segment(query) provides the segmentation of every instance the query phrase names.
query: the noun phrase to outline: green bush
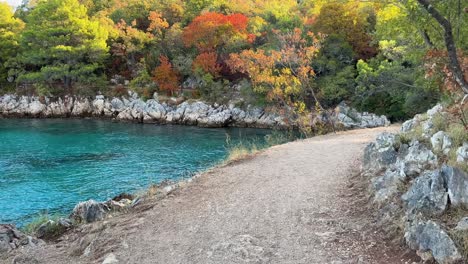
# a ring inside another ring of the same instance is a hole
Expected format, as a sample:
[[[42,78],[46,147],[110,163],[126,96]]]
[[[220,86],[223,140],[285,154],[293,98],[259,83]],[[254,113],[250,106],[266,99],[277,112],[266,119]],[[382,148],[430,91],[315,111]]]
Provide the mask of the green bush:
[[[409,118],[428,109],[440,99],[440,95],[434,83],[424,79],[424,72],[419,69],[415,66],[407,65],[405,63],[392,61],[380,58],[375,58],[367,62],[360,60],[357,64],[358,75],[356,78],[356,93],[354,94],[353,103],[358,109],[388,116],[393,121],[401,121]]]

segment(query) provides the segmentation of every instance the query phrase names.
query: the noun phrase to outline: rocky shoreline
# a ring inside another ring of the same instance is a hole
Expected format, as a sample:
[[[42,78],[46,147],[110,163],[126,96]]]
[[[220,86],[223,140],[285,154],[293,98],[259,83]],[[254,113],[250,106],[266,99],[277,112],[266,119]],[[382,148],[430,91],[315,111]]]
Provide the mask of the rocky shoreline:
[[[130,93],[128,97],[121,97],[107,98],[102,95],[98,95],[94,98],[66,96],[62,98],[56,98],[29,96],[5,95],[0,97],[0,116],[5,117],[54,118],[78,118],[89,117],[113,119],[119,121],[125,121],[142,123],[173,124],[191,125],[203,127],[224,127],[228,126],[262,128],[286,128],[290,126],[286,117],[281,116],[275,113],[267,112],[260,108],[252,107],[243,110],[233,105],[210,105],[201,101],[187,101],[179,103],[174,97],[164,102],[160,102],[157,97],[144,101],[134,93]]]
[[[392,134],[386,133],[379,135],[376,141],[367,146],[365,151],[362,176],[369,180],[369,187],[372,204],[378,208],[377,220],[386,231],[404,239],[408,247],[415,251],[425,261],[434,260],[438,263],[450,264],[459,263],[467,263],[468,259],[468,176],[466,169],[468,164],[468,142],[461,140],[455,136],[463,136],[463,126],[461,134],[451,132],[448,125],[440,122],[448,122],[449,114],[441,105],[437,105],[423,115],[419,115],[403,124],[399,134]]]
[[[227,105],[211,104],[201,101],[184,101],[173,98],[166,100],[160,100],[156,94],[153,98],[145,101],[132,92],[128,97],[121,97],[107,98],[102,95],[98,95],[93,98],[66,96],[62,98],[55,98],[31,96],[4,95],[0,97],[0,117],[7,118],[13,117],[30,118],[82,118],[87,117],[111,119],[121,121],[144,123],[189,125],[212,128],[233,126],[238,127],[281,129],[296,128],[294,116],[279,113],[252,106],[248,106],[244,109],[237,107],[232,103]],[[340,104],[333,112],[332,121],[347,129],[354,128],[369,128],[389,125],[390,123],[386,117],[368,113],[360,113],[344,104]],[[313,120],[323,121],[323,118],[317,117]]]

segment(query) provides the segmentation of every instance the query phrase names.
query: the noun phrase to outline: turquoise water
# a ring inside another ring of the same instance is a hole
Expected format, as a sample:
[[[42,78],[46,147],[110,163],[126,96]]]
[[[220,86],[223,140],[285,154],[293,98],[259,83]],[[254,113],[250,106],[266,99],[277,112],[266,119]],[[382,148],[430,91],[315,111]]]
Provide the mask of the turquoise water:
[[[0,119],[0,223],[11,222],[21,225],[28,222],[40,213],[57,214],[68,214],[77,202],[90,199],[105,200],[121,193],[138,191],[154,183],[158,183],[166,179],[177,180],[209,167],[225,158],[227,151],[227,137],[234,144],[240,141],[246,142],[254,140],[261,144],[270,130],[228,128],[224,129],[209,129],[181,126],[164,126],[133,124],[94,120],[69,120],[51,119],[47,120],[27,119]]]

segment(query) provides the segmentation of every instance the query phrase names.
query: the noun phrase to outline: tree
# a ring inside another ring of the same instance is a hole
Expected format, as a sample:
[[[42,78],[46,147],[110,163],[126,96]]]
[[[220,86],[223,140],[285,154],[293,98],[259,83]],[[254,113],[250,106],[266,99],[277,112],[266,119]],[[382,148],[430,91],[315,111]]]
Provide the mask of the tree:
[[[166,19],[163,18],[161,13],[159,13],[155,11],[151,11],[149,15],[148,19],[150,22],[149,27],[148,25],[147,31],[152,33],[153,35],[157,35],[159,36],[163,34],[163,30],[167,29],[169,26],[169,24]]]
[[[0,2],[0,83],[3,83],[7,81],[8,74],[8,70],[5,66],[8,60],[12,58],[16,57],[19,46],[19,40],[20,34],[24,27],[24,23],[20,20],[14,17],[12,9],[7,3]]]
[[[277,103],[287,106],[294,106],[299,108],[303,108],[303,97],[305,93],[311,93],[319,107],[322,108],[314,91],[310,85],[315,74],[312,68],[311,63],[318,50],[315,39],[312,34],[307,35],[313,40],[308,41],[304,38],[300,29],[296,29],[292,32],[284,33],[276,32],[280,46],[279,50],[266,51],[262,49],[254,50],[245,50],[238,54],[231,54],[228,63],[233,71],[243,73],[249,77],[252,83],[253,88],[256,93],[265,95],[270,102]]]
[[[162,91],[164,91],[171,95],[173,95],[175,91],[179,89],[180,76],[178,70],[174,69],[168,58],[165,56],[160,56],[159,61],[160,59],[160,65],[155,68],[153,75],[153,79],[160,89]]]
[[[22,51],[20,60],[24,65],[25,70],[19,77],[19,82],[44,82],[50,84],[60,82],[67,90],[71,88],[73,83],[77,82],[86,83],[92,82],[102,74],[103,61],[107,54],[108,48],[106,42],[108,34],[97,22],[88,17],[86,8],[76,0],[44,0],[39,2],[27,17],[27,24],[21,39],[21,45]]]
[[[247,41],[248,37],[247,27],[248,25],[248,18],[244,15],[240,14],[224,15],[219,13],[209,12],[196,17],[184,30],[183,37],[184,42],[187,47],[195,46],[200,52],[208,52],[213,51],[230,43],[241,41]]]
[[[194,71],[198,70],[200,69],[204,71],[204,73],[208,73],[212,75],[212,76],[216,78],[219,77],[220,71],[221,71],[221,67],[217,62],[218,57],[216,53],[214,52],[208,52],[206,53],[202,53],[196,57],[194,61],[193,62],[193,67]]]
[[[131,24],[127,24],[124,19],[115,25],[118,31],[118,35],[111,45],[111,52],[113,56],[113,61],[112,66],[113,72],[117,72],[127,78],[134,77],[135,73],[134,70],[136,65],[144,56],[147,48],[153,39],[153,35],[151,33],[144,31],[138,29],[136,19]]]
[[[358,58],[367,59],[374,57],[377,53],[376,49],[372,44],[372,39],[370,34],[365,30],[370,27],[367,18],[370,14],[366,14],[356,6],[348,6],[342,3],[331,2],[322,6],[313,26],[318,32],[328,35],[336,35],[345,38],[348,43],[352,45],[353,49],[358,56]]]
[[[454,79],[458,83],[465,94],[468,94],[468,83],[464,76],[462,69],[458,60],[458,56],[453,34],[452,25],[449,20],[442,15],[428,0],[417,0],[420,5],[438,22],[443,29],[444,33],[444,38],[445,44],[448,54],[450,66],[453,72]]]

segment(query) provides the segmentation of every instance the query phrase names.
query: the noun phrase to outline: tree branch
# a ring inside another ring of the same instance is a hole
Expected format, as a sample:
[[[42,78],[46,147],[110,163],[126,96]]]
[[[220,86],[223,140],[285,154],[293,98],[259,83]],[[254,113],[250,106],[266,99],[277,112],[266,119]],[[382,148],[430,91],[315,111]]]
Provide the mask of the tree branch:
[[[464,79],[464,75],[459,62],[458,59],[456,47],[453,35],[452,26],[450,22],[437,10],[434,7],[428,0],[417,0],[422,7],[441,25],[444,31],[444,37],[445,43],[448,53],[449,59],[449,63],[453,73],[455,80],[465,94],[468,94],[468,82]]]

